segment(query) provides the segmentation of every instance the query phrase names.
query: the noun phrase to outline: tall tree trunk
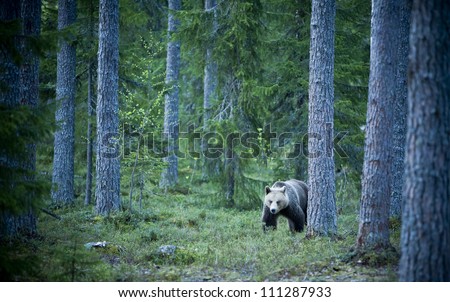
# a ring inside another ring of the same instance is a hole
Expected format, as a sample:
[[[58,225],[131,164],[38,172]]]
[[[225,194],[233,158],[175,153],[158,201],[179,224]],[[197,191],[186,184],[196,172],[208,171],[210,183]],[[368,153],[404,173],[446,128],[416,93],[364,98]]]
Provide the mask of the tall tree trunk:
[[[360,205],[360,219],[356,245],[359,250],[383,249],[390,247],[389,236],[389,209],[391,198],[391,156],[393,132],[393,114],[395,98],[396,82],[391,79],[397,75],[396,61],[399,42],[396,34],[399,16],[399,5],[396,0],[372,0],[372,7],[369,89],[363,170],[362,189],[362,195]]]
[[[333,148],[334,82],[334,54],[335,0],[312,0],[310,63],[309,92],[309,122],[308,129],[309,137],[308,142],[309,164],[308,170],[309,178],[309,192],[307,237],[326,235],[331,237],[337,233],[337,216],[335,194],[335,169]]]
[[[30,51],[31,47],[28,40],[21,45],[21,50],[24,60],[21,69],[21,86],[22,92],[21,101],[30,106],[36,108],[39,102],[39,59],[38,54]],[[21,0],[22,29],[23,35],[25,39],[38,38],[40,34],[41,22],[41,0]],[[19,218],[20,231],[27,235],[33,235],[37,233],[36,219],[32,204],[35,197],[31,193],[27,200],[27,208],[24,213]],[[27,147],[28,157],[24,162],[25,168],[29,171],[35,171],[36,167],[36,143],[30,143]],[[25,177],[27,181],[34,182],[34,176]]]
[[[87,120],[87,162],[86,169],[87,167],[86,178],[85,201],[85,205],[91,204],[92,190],[93,168],[92,170],[93,162],[93,129],[92,125],[93,107],[92,109],[93,103],[93,98],[92,94],[93,86],[93,63],[89,61],[88,74],[88,87],[87,110],[88,115]]]
[[[0,65],[1,69],[0,76],[0,85],[7,87],[0,89],[0,104],[8,108],[12,108],[17,107],[20,103],[21,92],[20,77],[20,70],[18,65],[15,61],[13,51],[3,51],[3,45],[0,54]],[[8,205],[9,209],[1,209],[0,224],[0,241],[15,236],[19,229],[15,226],[20,222],[19,218],[20,216],[12,214],[10,210],[14,208],[14,205]],[[17,1],[0,1],[0,22],[10,22],[18,20],[20,18],[21,4]],[[1,152],[0,157],[0,162],[2,169],[5,167],[13,169],[17,166],[13,163],[16,161],[10,154]],[[18,52],[19,48],[18,37],[12,37],[13,46]]]
[[[393,114],[394,125],[393,132],[392,187],[390,210],[390,216],[400,218],[402,210],[402,193],[404,181],[404,159],[406,135],[406,122],[407,100],[407,73],[409,46],[409,38],[411,7],[412,0],[399,0],[400,9],[399,26],[397,30],[397,37],[399,45],[398,50],[398,58],[396,82],[396,96]]]
[[[216,33],[218,24],[217,23],[216,10],[215,8],[216,4],[216,0],[205,0],[205,11],[213,14],[212,29],[211,27],[210,35],[211,39],[207,47],[206,52],[205,62],[204,77],[204,85],[203,108],[203,126],[206,130],[210,119],[211,113],[211,101],[216,98],[217,86],[217,64],[213,58],[213,53],[215,38]]]
[[[57,108],[55,116],[58,129],[55,133],[54,144],[54,150],[52,190],[52,199],[54,203],[62,205],[72,204],[74,201],[74,153],[75,111],[76,75],[76,50],[74,45],[70,42],[61,39],[59,44],[60,49],[57,55],[57,72],[56,95]],[[58,30],[62,31],[76,21],[76,0],[58,0]]]
[[[120,194],[120,163],[119,130],[118,77],[119,49],[119,0],[100,0],[99,29],[98,69],[97,114],[97,146],[96,169],[96,213],[102,215],[107,215],[112,211],[120,209],[121,205]]]
[[[206,52],[204,74],[204,84],[203,107],[203,130],[205,134],[208,130],[211,114],[211,102],[217,98],[217,64],[213,58],[213,50],[215,46],[215,39],[218,23],[217,24],[216,7],[216,0],[205,0],[205,12],[214,14],[213,15],[212,27],[210,33],[210,41],[207,47]],[[205,157],[205,153],[207,149],[207,141],[202,141],[203,164],[202,167],[202,178],[206,180],[208,176],[211,163],[215,161]]]
[[[20,1],[4,1],[0,6],[0,22],[21,20],[22,31],[20,36],[13,37],[13,46],[19,53],[22,60],[20,65],[15,61],[12,53],[6,49],[1,50],[0,65],[1,72],[0,79],[1,86],[6,85],[7,89],[0,89],[0,104],[10,108],[15,108],[23,105],[33,107],[37,106],[39,99],[39,60],[37,54],[30,50],[30,38],[35,39],[39,36],[40,32],[41,4],[41,0],[35,0],[27,1],[24,0]],[[36,225],[36,220],[33,210],[33,194],[29,194],[24,200],[18,200],[16,205],[7,205],[17,210],[14,213],[6,209],[0,210],[0,240],[17,236],[21,234],[28,236],[36,234],[37,230]],[[24,158],[11,157],[6,154],[0,154],[0,164],[16,171],[19,175],[24,174],[25,181],[32,182],[34,179],[30,172],[34,172],[36,159],[36,148],[34,143],[30,142],[27,146]],[[20,172],[22,169],[26,173]]]
[[[178,147],[179,125],[178,119],[179,103],[179,83],[178,83],[180,64],[180,41],[173,41],[172,34],[176,32],[180,21],[175,17],[174,12],[181,9],[181,0],[169,0],[168,34],[167,59],[165,84],[169,90],[165,96],[164,132],[164,134],[168,139],[168,147],[167,145],[168,156],[164,160],[167,164],[167,168],[162,172],[160,186],[164,188],[174,186],[178,180],[178,159],[175,153]]]
[[[92,192],[93,168],[93,135],[92,118],[94,114],[93,107],[93,90],[94,85],[93,81],[94,69],[94,65],[93,58],[89,59],[88,74],[88,85],[87,108],[87,159],[86,170],[87,168],[86,177],[85,200],[85,206],[91,204]],[[94,5],[93,0],[91,0],[89,4],[90,5],[89,20],[89,37],[91,45],[95,44],[94,43]]]
[[[405,188],[404,192],[405,206],[402,217],[401,255],[399,275],[401,281],[450,281],[450,175],[449,171],[450,155],[450,83],[449,79],[450,63],[450,41],[449,37],[450,21],[450,2],[437,0],[423,1],[413,1],[410,39],[411,43],[410,54],[408,92],[408,111],[407,124]]]
[[[234,199],[236,183],[236,174],[239,173],[239,168],[238,164],[239,160],[236,153],[236,144],[235,139],[239,138],[238,133],[234,132],[232,128],[226,126],[226,131],[227,135],[225,140],[225,144],[223,168],[225,175],[223,185],[225,195],[226,207],[235,207],[235,199]],[[227,120],[233,123],[234,120],[238,124],[239,114],[236,114],[238,103],[239,94],[241,91],[242,84],[241,80],[237,78],[235,74],[229,74],[223,89],[223,93],[224,97],[221,106],[219,116],[219,120],[223,121]]]

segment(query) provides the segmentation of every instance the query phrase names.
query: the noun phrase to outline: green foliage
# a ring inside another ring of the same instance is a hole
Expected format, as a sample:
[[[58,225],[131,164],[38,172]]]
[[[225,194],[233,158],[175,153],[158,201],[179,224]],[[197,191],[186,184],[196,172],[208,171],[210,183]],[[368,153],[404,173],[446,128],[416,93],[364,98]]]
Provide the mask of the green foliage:
[[[182,41],[182,53],[184,64],[182,70],[182,92],[181,128],[190,123],[202,120],[202,87],[201,83],[204,71],[206,47],[212,48],[214,60],[217,64],[219,81],[218,99],[213,101],[213,111],[209,130],[218,132],[224,137],[236,131],[241,133],[249,131],[261,132],[267,124],[279,139],[282,133],[292,133],[286,140],[270,145],[264,134],[258,143],[261,151],[256,158],[251,160],[240,158],[235,160],[235,206],[242,208],[251,208],[255,206],[261,184],[252,180],[258,179],[266,184],[278,179],[297,178],[307,180],[307,116],[310,14],[311,5],[309,0],[275,1],[268,0],[259,2],[239,1],[219,2],[214,9],[205,13],[202,1],[186,1],[179,17],[182,25],[177,38]],[[335,96],[335,131],[339,150],[336,154],[337,175],[346,181],[360,183],[364,134],[360,127],[365,123],[369,52],[370,3],[361,3],[349,0],[342,0],[337,2],[336,37]],[[216,198],[226,201],[226,185],[229,179],[227,163],[223,158],[212,163],[213,173],[207,178],[223,187]],[[233,152],[237,154],[243,151],[242,146],[233,146]],[[192,168],[192,162],[180,161],[180,166],[188,165]],[[287,156],[294,151],[295,157]],[[255,178],[253,174],[264,175]],[[217,22],[216,30],[213,22]]]
[[[46,117],[48,113],[48,107],[32,108],[25,106],[12,107],[0,106],[0,118],[2,121],[2,127],[0,127],[0,134],[2,138],[0,145],[0,154],[2,155],[0,174],[0,213],[11,212],[9,213],[18,214],[28,210],[30,205],[37,209],[42,203],[42,198],[48,193],[49,185],[34,169],[34,152],[36,143],[50,135],[51,126]]]
[[[14,63],[19,66],[23,59],[23,58],[20,52],[16,46],[16,41],[18,33],[20,32],[22,28],[20,20],[10,20],[6,21],[2,20],[0,23],[0,35],[2,50],[10,55]],[[0,83],[1,85],[0,87],[2,90],[7,88],[6,83]],[[5,72],[4,69],[0,71]]]
[[[35,252],[35,245],[26,239],[15,239],[10,241],[8,245],[0,244],[0,280],[8,282],[13,281],[21,281],[25,279],[30,280],[34,280],[39,271],[38,267],[40,262],[38,257],[34,254],[30,254],[30,250]]]
[[[154,252],[148,256],[148,260],[157,265],[189,265],[195,262],[195,261],[198,256],[195,252],[187,250],[184,248],[177,248],[173,254],[165,254],[158,252]]]
[[[368,89],[370,42],[370,3],[350,0],[342,0],[337,2],[335,56],[335,134],[342,131],[346,133],[340,144],[346,155],[342,157],[336,154],[336,168],[346,174],[355,182],[359,183],[362,169],[364,142],[364,133],[361,129],[365,124],[365,120]]]
[[[215,9],[205,12],[203,1],[183,1],[183,10],[176,14],[182,20],[179,32],[172,38],[181,40],[182,49],[180,129],[187,129],[188,125],[202,124],[203,80],[206,47],[213,47],[213,58],[218,65],[218,98],[212,102],[212,118],[209,128],[225,137],[230,133],[247,131],[260,132],[269,124],[277,136],[288,131],[294,135],[279,144],[269,145],[264,136],[258,141],[261,151],[254,159],[236,158],[235,185],[235,206],[242,209],[257,208],[261,186],[279,179],[296,178],[307,180],[306,135],[307,119],[310,0],[272,1],[219,1]],[[165,87],[166,16],[167,12],[159,2],[121,1],[120,28],[120,121],[125,126],[121,130],[130,147],[122,160],[122,191],[131,203],[136,203],[149,193],[141,190],[141,181],[158,186],[160,172],[163,168],[163,162],[149,153],[146,144],[150,134],[155,134],[155,145],[161,146],[160,135],[163,119],[164,95],[169,87]],[[348,0],[342,0],[337,3],[335,88],[335,133],[343,132],[340,145],[345,152],[344,157],[336,156],[338,176],[358,183],[362,164],[364,133],[360,128],[364,123],[368,72],[368,46],[370,5]],[[77,195],[83,195],[86,151],[85,125],[86,117],[87,69],[89,62],[96,62],[96,43],[98,7],[92,0],[82,0],[79,5],[78,20],[73,30],[58,35],[72,37],[76,32],[78,91],[77,95],[76,164]],[[223,157],[210,163],[212,172],[207,178],[221,190],[216,190],[216,199],[223,200],[217,204],[226,205],[225,190],[227,165]],[[56,68],[55,54],[49,53],[43,63],[44,75],[41,80],[46,95],[52,97],[55,78],[52,71]],[[198,175],[203,166],[191,157],[179,161],[180,171],[189,182],[205,181],[205,177]],[[43,35],[55,36],[57,9],[48,2],[44,2]],[[240,154],[250,150],[234,145],[233,153]],[[286,157],[297,148],[301,148],[301,153],[294,158]],[[40,163],[49,162],[48,157],[40,157]],[[186,187],[186,181],[181,180],[179,187]],[[229,102],[233,111],[224,110]],[[51,149],[41,150],[51,156]],[[40,166],[49,173],[48,165]],[[124,203],[130,208],[129,202]]]
[[[186,68],[182,70],[183,76],[193,80],[183,84],[183,90],[188,91],[187,98],[182,100],[186,105],[187,112],[181,116],[181,127],[193,121],[202,121],[202,110],[195,110],[196,106],[202,108],[202,98],[203,92],[199,83],[203,78],[206,47],[212,48],[212,59],[218,65],[218,99],[212,101],[212,118],[209,122],[208,131],[213,131],[224,138],[224,156],[206,163],[211,165],[208,180],[213,182],[221,188],[217,196],[223,205],[232,205],[241,208],[254,208],[259,200],[258,191],[259,185],[251,178],[247,177],[246,170],[255,162],[239,155],[246,151],[240,146],[229,146],[225,143],[227,135],[247,131],[254,131],[259,125],[258,112],[263,110],[262,104],[254,97],[252,88],[261,72],[258,49],[260,45],[261,28],[259,19],[262,13],[262,5],[260,1],[235,1],[219,2],[216,7],[206,13],[197,1],[189,1],[187,5],[188,10],[180,13],[181,22],[182,26],[178,37],[181,41],[183,58],[187,63]],[[226,160],[225,155],[234,157]],[[230,185],[235,193],[230,193]]]

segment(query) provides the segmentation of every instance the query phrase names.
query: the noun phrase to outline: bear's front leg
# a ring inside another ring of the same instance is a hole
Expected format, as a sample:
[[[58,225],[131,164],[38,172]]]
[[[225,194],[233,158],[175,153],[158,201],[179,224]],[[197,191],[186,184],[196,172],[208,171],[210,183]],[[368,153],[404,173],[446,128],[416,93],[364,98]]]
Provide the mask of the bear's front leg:
[[[264,231],[267,231],[269,229],[276,229],[277,225],[277,215],[279,214],[272,214],[267,206],[264,206],[262,218],[262,222],[264,223],[263,228]]]

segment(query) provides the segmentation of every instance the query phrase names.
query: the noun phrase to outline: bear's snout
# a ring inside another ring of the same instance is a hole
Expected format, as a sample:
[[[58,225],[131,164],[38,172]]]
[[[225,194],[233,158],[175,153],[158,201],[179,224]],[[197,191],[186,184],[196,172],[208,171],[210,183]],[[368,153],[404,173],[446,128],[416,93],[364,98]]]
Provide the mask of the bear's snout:
[[[270,210],[272,214],[275,214],[276,212],[276,210],[277,209],[273,208]]]

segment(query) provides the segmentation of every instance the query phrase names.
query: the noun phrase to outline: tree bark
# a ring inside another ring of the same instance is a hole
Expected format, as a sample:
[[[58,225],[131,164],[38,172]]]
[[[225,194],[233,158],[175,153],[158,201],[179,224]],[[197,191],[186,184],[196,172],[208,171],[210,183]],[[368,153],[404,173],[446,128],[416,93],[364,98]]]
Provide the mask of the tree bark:
[[[59,44],[60,49],[57,55],[57,72],[56,95],[57,110],[55,116],[58,129],[55,131],[54,146],[53,175],[52,182],[52,199],[54,203],[61,205],[69,205],[74,203],[74,160],[75,104],[76,82],[76,51],[75,47],[70,41],[66,41],[61,39]],[[76,20],[76,0],[58,0],[58,30],[61,31],[73,24]]]
[[[121,206],[120,193],[120,158],[119,135],[119,118],[118,85],[119,43],[119,0],[100,0],[98,67],[97,114],[97,146],[96,169],[96,213],[100,215],[108,215],[111,211],[119,210]]]
[[[395,98],[396,82],[391,79],[397,74],[396,61],[399,43],[396,33],[398,25],[397,21],[399,17],[399,6],[396,0],[373,0],[372,5],[371,34],[369,89],[364,156],[362,187],[362,195],[360,205],[360,219],[356,245],[358,250],[376,250],[390,247],[389,236],[389,207],[391,199],[391,166],[392,158],[391,154],[393,133],[393,114]]]
[[[402,194],[404,182],[404,159],[406,135],[407,90],[407,73],[409,46],[409,38],[411,7],[411,0],[399,0],[400,9],[399,24],[397,31],[398,47],[398,57],[396,81],[396,95],[393,114],[394,114],[393,120],[394,122],[393,128],[392,173],[392,191],[390,209],[390,217],[401,218],[402,206],[403,208]]]
[[[334,236],[337,232],[337,216],[335,194],[335,169],[333,148],[334,82],[334,54],[335,0],[313,0],[312,4],[311,27],[309,94],[309,102],[308,147],[309,159],[308,169],[310,194],[309,192],[307,236]]]
[[[15,61],[12,53],[6,49],[2,49],[0,56],[0,67],[2,71],[0,77],[1,86],[6,85],[6,89],[0,89],[0,104],[13,109],[22,106],[37,107],[39,100],[39,59],[36,53],[30,50],[29,39],[36,39],[40,34],[41,0],[21,1],[4,1],[0,6],[0,20],[4,22],[21,20],[22,32],[13,37],[13,46],[21,57],[21,64]],[[0,240],[12,238],[21,235],[30,236],[37,233],[36,218],[33,209],[34,194],[28,194],[24,200],[17,200],[15,205],[10,205],[11,208],[16,208],[14,212],[7,209],[0,210]],[[31,141],[26,147],[25,155],[22,159],[6,154],[0,154],[0,163],[18,173],[27,182],[34,182],[34,176],[29,172],[34,172],[36,159],[36,145]]]
[[[178,159],[175,153],[178,147],[179,125],[178,119],[179,103],[179,84],[178,82],[180,66],[180,41],[173,41],[172,34],[176,32],[180,21],[175,17],[174,12],[181,9],[181,0],[169,0],[168,33],[168,38],[166,72],[166,76],[165,83],[168,91],[165,97],[164,133],[165,136],[168,140],[168,147],[167,145],[168,156],[164,160],[168,167],[162,172],[160,186],[164,188],[174,186],[178,180]]]
[[[88,69],[88,87],[87,110],[87,154],[86,177],[85,200],[85,206],[91,204],[92,190],[93,168],[93,129],[92,125],[93,107],[92,109],[93,103],[93,98],[92,94],[93,86],[93,63],[90,61]]]
[[[14,60],[14,56],[12,51],[5,50],[4,52],[2,44],[2,50],[0,53],[0,64],[1,69],[0,76],[0,84],[5,86],[5,89],[0,89],[0,104],[8,108],[13,108],[19,106],[21,93],[20,84],[20,70],[18,64]],[[5,205],[11,207],[6,209],[1,209],[0,224],[0,240],[3,241],[6,239],[13,237],[18,234],[18,229],[17,225],[20,224],[20,216],[12,214],[10,210],[15,207],[12,205]],[[21,7],[20,2],[16,1],[2,1],[0,4],[0,21],[7,22],[17,21],[20,17]],[[15,160],[10,154],[4,154],[3,151],[0,155],[0,163],[2,167],[5,166],[10,169],[14,169],[16,165],[14,164]],[[19,50],[18,37],[13,37],[11,41],[15,50]]]
[[[31,107],[36,108],[39,102],[39,59],[38,54],[30,50],[29,41],[24,41],[21,51],[24,59],[21,69],[21,89],[22,91],[21,102]],[[40,34],[41,22],[41,0],[21,0],[22,29],[23,35],[25,39],[38,38]],[[24,214],[20,215],[18,219],[20,232],[28,236],[37,234],[37,229],[35,212],[32,204],[35,197],[33,193],[27,197],[27,205]],[[27,147],[28,158],[24,159],[24,167],[29,171],[36,171],[36,143],[30,142]],[[34,174],[26,177],[26,181],[35,182]]]
[[[205,64],[204,75],[204,90],[203,107],[204,111],[203,116],[204,129],[207,129],[208,123],[210,119],[211,113],[211,101],[217,97],[216,93],[217,85],[217,64],[213,58],[213,52],[215,41],[214,42],[217,29],[218,23],[217,25],[216,9],[215,11],[216,1],[214,0],[205,0],[205,11],[213,14],[213,18],[211,31],[210,36],[211,36],[211,40],[206,50]]]
[[[92,192],[93,168],[93,134],[92,119],[94,114],[93,103],[93,95],[94,83],[93,79],[94,71],[94,64],[93,59],[90,59],[88,69],[88,85],[87,108],[87,159],[86,170],[87,168],[86,177],[85,200],[85,206],[91,204]],[[94,44],[94,5],[93,0],[91,0],[89,4],[90,4],[89,27],[89,37],[91,44]]]
[[[408,92],[408,107],[405,173],[405,188],[404,192],[405,206],[402,217],[401,255],[399,277],[401,281],[450,281],[450,175],[449,171],[450,155],[450,87],[449,82],[450,60],[450,41],[449,37],[450,19],[450,2],[433,0],[413,2],[410,38],[411,45],[410,52]]]
[[[211,109],[212,105],[211,102],[217,98],[217,64],[213,57],[213,52],[215,45],[215,38],[218,25],[216,13],[216,0],[205,0],[205,12],[214,14],[213,15],[212,27],[210,33],[210,41],[207,47],[205,57],[204,80],[203,112],[203,130],[205,134],[208,130],[211,116]],[[211,164],[215,161],[204,156],[204,155],[207,150],[207,142],[203,140],[202,145],[203,162],[202,169],[202,177],[205,181],[208,176]]]

